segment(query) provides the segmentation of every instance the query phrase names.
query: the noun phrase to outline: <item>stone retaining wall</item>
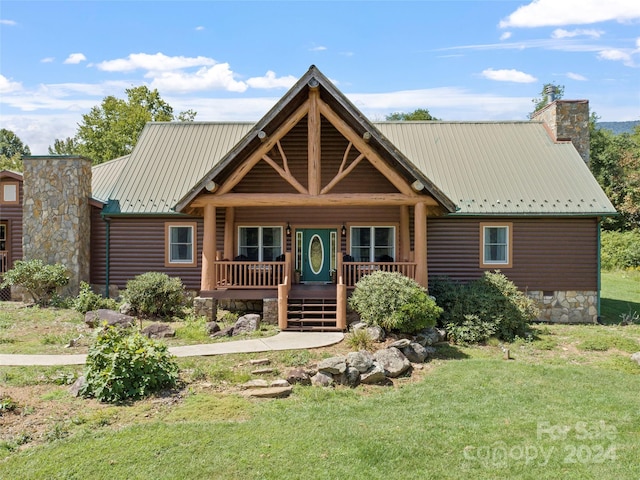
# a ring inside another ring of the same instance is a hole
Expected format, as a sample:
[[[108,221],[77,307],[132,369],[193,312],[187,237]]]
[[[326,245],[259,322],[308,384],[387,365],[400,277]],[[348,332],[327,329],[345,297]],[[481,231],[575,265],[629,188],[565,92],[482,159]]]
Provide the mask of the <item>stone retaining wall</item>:
[[[278,321],[278,303],[276,298],[269,298],[261,300],[223,299],[216,299],[208,297],[197,297],[193,299],[194,311],[196,315],[203,316],[212,321],[216,320],[217,307],[222,309],[241,314],[252,313],[257,313],[262,315],[262,322],[269,324],[277,325]]]
[[[555,291],[551,292],[535,291],[530,291],[526,294],[535,301],[540,311],[539,321],[558,323],[597,323],[598,313],[598,299],[597,292],[593,291]]]

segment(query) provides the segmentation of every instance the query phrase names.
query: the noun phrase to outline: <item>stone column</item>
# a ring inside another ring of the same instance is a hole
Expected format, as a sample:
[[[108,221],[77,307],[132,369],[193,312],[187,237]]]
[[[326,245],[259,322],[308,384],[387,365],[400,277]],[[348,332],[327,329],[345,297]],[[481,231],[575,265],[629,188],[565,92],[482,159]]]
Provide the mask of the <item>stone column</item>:
[[[69,295],[78,295],[80,281],[89,282],[90,268],[90,209],[89,200],[91,196],[91,160],[76,156],[43,156],[41,157],[24,157],[23,248],[23,256],[25,260],[39,259],[48,264],[61,263],[66,266],[70,274],[70,282],[63,293]]]

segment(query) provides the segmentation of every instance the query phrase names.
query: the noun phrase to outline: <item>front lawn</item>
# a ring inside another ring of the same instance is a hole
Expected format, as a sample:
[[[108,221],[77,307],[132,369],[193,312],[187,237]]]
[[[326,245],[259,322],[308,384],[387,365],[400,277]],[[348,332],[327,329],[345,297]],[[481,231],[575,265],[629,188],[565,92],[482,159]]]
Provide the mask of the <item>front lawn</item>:
[[[602,272],[601,305],[601,315],[603,323],[609,324],[614,323],[620,323],[621,319],[620,315],[627,314],[635,312],[640,314],[640,271],[624,271]]]

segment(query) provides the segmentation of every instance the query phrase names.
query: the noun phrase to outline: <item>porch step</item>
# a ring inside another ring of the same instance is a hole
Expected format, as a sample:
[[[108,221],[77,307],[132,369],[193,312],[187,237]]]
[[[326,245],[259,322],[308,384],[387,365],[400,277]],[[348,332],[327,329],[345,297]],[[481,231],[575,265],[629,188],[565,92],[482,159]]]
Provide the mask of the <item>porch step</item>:
[[[287,330],[306,331],[338,331],[337,325],[336,314],[337,305],[335,299],[289,299],[287,313]]]

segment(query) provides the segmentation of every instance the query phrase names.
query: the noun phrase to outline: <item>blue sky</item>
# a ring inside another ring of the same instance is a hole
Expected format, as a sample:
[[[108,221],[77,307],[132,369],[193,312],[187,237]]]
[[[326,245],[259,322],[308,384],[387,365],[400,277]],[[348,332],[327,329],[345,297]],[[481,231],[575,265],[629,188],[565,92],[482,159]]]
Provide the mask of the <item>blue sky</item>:
[[[525,120],[545,82],[565,86],[565,99],[589,99],[591,108],[604,121],[640,120],[640,0],[436,1],[260,1],[1,1],[0,6],[0,126],[14,131],[37,154],[45,154],[55,139],[74,135],[82,115],[108,95],[125,97],[124,89],[143,84],[156,89],[176,111],[195,109],[198,121],[257,121],[313,63],[372,120],[383,120],[388,113],[426,108],[436,117],[446,120]]]

